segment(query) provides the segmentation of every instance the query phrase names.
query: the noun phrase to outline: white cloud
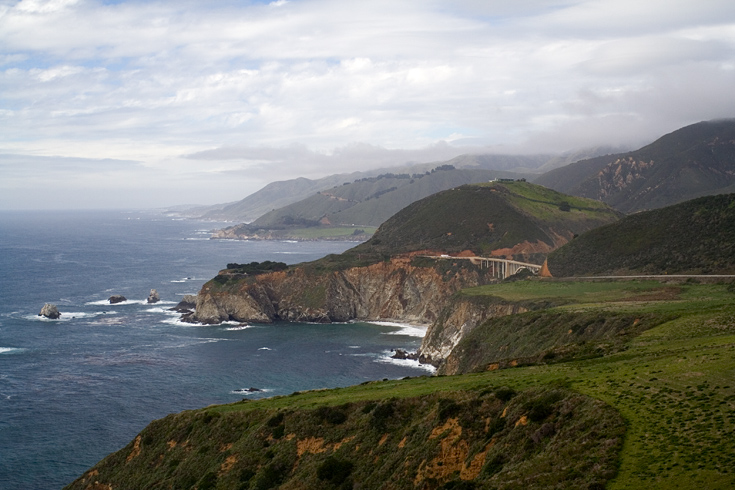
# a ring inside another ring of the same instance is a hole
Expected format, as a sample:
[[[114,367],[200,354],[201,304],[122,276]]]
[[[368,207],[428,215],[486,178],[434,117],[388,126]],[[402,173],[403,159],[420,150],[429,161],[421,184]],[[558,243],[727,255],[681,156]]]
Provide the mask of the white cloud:
[[[437,141],[472,142],[517,150],[521,144],[534,151],[562,150],[605,143],[626,144],[645,142],[675,128],[701,120],[735,115],[735,14],[728,1],[538,0],[523,2],[460,0],[346,2],[335,0],[240,2],[121,1],[107,4],[97,0],[24,0],[20,2],[0,1],[0,149],[8,154],[71,158],[133,160],[170,176],[180,188],[188,177],[200,183],[203,203],[224,200],[212,191],[229,182],[216,176],[255,172],[241,188],[242,197],[273,175],[286,179],[303,173],[312,176],[369,165],[399,164],[413,158],[452,155],[467,148],[437,151]],[[273,151],[284,158],[232,166],[235,152],[251,154]],[[151,202],[167,198],[173,202],[197,200],[176,195],[174,186],[163,185]],[[202,167],[204,156],[218,154],[217,165]],[[134,182],[134,172],[128,167],[117,179]]]

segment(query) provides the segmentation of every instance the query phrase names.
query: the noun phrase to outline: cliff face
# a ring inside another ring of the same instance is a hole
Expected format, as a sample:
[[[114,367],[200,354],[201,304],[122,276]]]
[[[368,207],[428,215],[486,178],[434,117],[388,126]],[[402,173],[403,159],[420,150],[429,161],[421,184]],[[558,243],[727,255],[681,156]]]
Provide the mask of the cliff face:
[[[517,304],[489,301],[481,297],[456,296],[450,300],[436,321],[431,324],[424,338],[419,352],[424,359],[438,366],[443,360],[447,359],[456,345],[476,327],[491,318],[496,318],[528,311],[526,307]]]
[[[346,321],[357,319],[391,319],[409,322],[429,323],[437,319],[448,298],[459,289],[487,283],[493,280],[484,270],[470,264],[444,270],[431,267],[415,267],[408,258],[395,258],[369,266],[321,273],[299,268],[247,278],[224,274],[205,284],[197,298],[196,312],[188,319],[209,324],[230,320],[245,322],[270,322],[275,320],[321,322]]]

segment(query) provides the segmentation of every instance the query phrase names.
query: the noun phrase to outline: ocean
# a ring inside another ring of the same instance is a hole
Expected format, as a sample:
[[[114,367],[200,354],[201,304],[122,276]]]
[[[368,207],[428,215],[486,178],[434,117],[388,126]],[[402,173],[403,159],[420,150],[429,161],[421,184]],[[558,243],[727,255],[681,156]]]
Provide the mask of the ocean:
[[[168,311],[186,294],[193,294],[229,262],[280,261],[291,264],[311,260],[352,247],[352,242],[222,241],[208,239],[210,230],[224,224],[178,219],[151,212],[97,211],[40,212],[0,211],[0,489],[60,489],[105,456],[123,447],[152,420],[180,411],[239,400],[289,394],[295,391],[353,385],[369,380],[431,374],[431,369],[414,362],[389,359],[391,348],[417,350],[423,330],[399,325],[362,323],[332,324],[230,324],[203,326],[180,323],[178,314]],[[37,316],[46,301],[57,305],[62,315],[57,321]],[[145,301],[151,288],[158,289],[162,302],[150,305]],[[106,300],[113,294],[125,295],[127,302],[112,305]]]

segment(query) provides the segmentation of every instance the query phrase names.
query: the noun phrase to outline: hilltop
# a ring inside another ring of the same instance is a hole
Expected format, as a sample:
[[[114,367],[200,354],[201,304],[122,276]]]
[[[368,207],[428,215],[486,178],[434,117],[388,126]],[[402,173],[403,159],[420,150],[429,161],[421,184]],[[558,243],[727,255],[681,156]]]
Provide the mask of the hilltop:
[[[587,159],[550,171],[534,180],[537,183],[570,194],[600,200],[625,213],[664,207],[698,197],[735,191],[735,119],[702,122],[685,127],[664,136],[639,150]]]
[[[541,260],[541,256],[569,241],[576,235],[618,219],[620,215],[605,204],[588,199],[573,197],[524,181],[502,181],[461,186],[429,196],[406,207],[382,224],[370,240],[346,252],[345,255],[393,255],[425,250],[436,250],[452,254],[468,250],[478,255],[488,255]]]
[[[735,194],[704,197],[664,208],[630,215],[617,222],[591,230],[549,255],[548,266],[554,276],[645,274],[735,274]]]

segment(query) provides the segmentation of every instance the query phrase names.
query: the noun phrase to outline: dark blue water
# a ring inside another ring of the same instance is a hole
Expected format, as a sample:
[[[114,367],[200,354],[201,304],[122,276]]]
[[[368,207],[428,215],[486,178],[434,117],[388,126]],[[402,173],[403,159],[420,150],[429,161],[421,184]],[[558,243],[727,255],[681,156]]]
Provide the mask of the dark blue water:
[[[416,330],[362,323],[329,325],[296,324],[195,326],[179,323],[178,316],[167,310],[187,294],[193,294],[228,263],[270,260],[296,263],[343,251],[354,244],[343,242],[243,242],[207,240],[208,230],[217,224],[179,220],[137,212],[0,212],[0,489],[59,489],[106,455],[124,446],[150,421],[173,412],[254,397],[280,395],[308,389],[344,386],[369,380],[428,374],[415,363],[390,361],[389,349],[399,347],[415,350],[420,342]],[[56,303],[63,315],[58,321],[44,320],[36,316],[45,302]],[[155,305],[144,304],[151,287],[158,290],[163,301]],[[123,294],[130,301],[110,306],[105,300],[113,294]],[[266,391],[252,394],[244,390],[254,386]]]

